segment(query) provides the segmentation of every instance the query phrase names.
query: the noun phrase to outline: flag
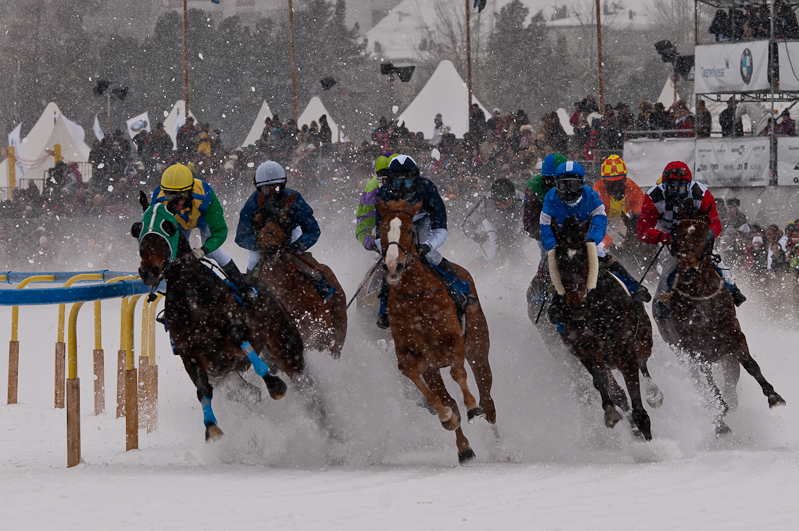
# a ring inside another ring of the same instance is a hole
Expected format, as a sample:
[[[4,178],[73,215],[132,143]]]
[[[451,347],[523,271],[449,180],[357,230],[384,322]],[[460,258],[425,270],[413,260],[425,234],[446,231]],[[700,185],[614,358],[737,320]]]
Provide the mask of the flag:
[[[18,161],[21,156],[21,141],[20,137],[21,133],[21,121],[12,131],[8,136],[8,147],[15,147],[16,171],[18,175],[22,175],[25,173],[25,169],[21,163]]]
[[[95,135],[96,138],[101,141],[104,137],[104,135],[102,131],[96,113],[95,116],[93,127],[93,131]]]
[[[176,134],[180,128],[186,123],[185,114],[181,112],[181,110],[178,106],[176,116],[174,124],[174,130]]]
[[[148,133],[151,130],[150,125],[148,114],[146,111],[145,113],[141,114],[130,119],[126,122],[128,130],[129,135],[132,139],[137,133],[145,129]]]

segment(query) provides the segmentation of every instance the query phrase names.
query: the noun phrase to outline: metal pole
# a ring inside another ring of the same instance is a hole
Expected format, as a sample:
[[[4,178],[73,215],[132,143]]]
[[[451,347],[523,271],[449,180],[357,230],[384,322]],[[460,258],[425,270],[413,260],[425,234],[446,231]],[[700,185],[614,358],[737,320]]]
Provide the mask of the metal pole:
[[[291,69],[292,81],[292,101],[293,117],[295,124],[298,119],[297,83],[296,73],[295,40],[293,6],[293,0],[288,0],[289,16],[290,38]]]
[[[600,100],[600,108],[603,113],[604,111],[604,79],[603,66],[602,45],[601,22],[601,11],[600,0],[596,0],[596,15],[597,35],[598,57],[599,92]]]
[[[187,121],[189,114],[189,77],[188,54],[188,32],[187,9],[187,0],[183,0],[183,36],[184,58],[184,120]]]
[[[779,73],[774,71],[774,66],[778,60],[778,47],[774,46],[775,41],[774,36],[774,28],[775,2],[772,0],[771,5],[770,30],[769,41],[769,70],[768,74],[771,93],[771,107],[770,111],[771,117],[770,135],[771,139],[770,144],[770,157],[771,175],[769,185],[774,186],[778,185],[778,169],[776,127],[777,118],[775,115],[774,106],[776,77]]]
[[[106,90],[107,98],[107,125],[106,134],[110,134],[111,111],[111,99],[110,88]]]
[[[466,10],[466,48],[467,70],[468,103],[467,116],[468,118],[471,108],[473,95],[472,84],[471,46],[471,37],[470,22],[471,18],[470,13],[470,0],[465,0]]]

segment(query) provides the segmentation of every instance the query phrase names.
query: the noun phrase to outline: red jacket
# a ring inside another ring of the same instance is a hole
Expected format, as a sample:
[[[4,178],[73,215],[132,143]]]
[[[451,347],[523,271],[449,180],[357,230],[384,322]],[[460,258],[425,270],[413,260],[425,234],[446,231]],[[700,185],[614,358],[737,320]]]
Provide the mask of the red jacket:
[[[643,242],[652,244],[663,243],[670,246],[671,240],[671,233],[674,223],[674,208],[666,204],[664,184],[660,184],[651,188],[645,196],[637,229],[637,235]],[[706,186],[696,181],[692,181],[688,194],[693,199],[694,205],[703,213],[709,214],[709,226],[714,232],[717,238],[721,233],[722,228],[716,207],[715,200],[712,194]]]

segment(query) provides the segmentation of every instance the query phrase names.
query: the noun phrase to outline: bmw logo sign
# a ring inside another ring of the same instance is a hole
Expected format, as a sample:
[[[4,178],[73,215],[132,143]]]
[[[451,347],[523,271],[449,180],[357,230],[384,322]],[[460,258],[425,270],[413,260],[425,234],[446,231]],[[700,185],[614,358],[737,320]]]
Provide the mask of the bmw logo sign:
[[[743,52],[741,58],[740,70],[742,78],[744,83],[748,85],[751,80],[753,69],[753,60],[751,50],[747,48]]]

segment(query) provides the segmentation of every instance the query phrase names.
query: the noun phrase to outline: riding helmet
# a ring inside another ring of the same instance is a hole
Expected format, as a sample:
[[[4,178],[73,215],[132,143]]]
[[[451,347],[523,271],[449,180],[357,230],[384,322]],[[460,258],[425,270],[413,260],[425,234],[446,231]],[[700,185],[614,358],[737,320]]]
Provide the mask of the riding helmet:
[[[253,182],[256,188],[263,186],[285,185],[287,179],[284,168],[278,163],[272,160],[268,160],[257,167]]]
[[[162,175],[161,182],[161,189],[165,192],[183,192],[191,190],[194,185],[194,177],[190,169],[186,166],[182,164],[174,164],[166,169]]]
[[[541,169],[542,183],[547,191],[555,186],[554,176],[559,165],[567,161],[566,157],[558,153],[554,153],[548,155],[543,159]]]
[[[572,161],[568,161],[559,165],[555,173],[556,190],[556,194],[560,199],[566,203],[573,203],[578,200],[582,196],[585,179],[585,170],[579,163]]]
[[[398,154],[392,153],[384,153],[377,158],[375,165],[375,173],[378,178],[384,177],[388,175],[388,169],[390,161]]]
[[[491,198],[496,202],[505,202],[515,198],[515,187],[512,181],[506,178],[499,178],[492,183],[491,188]]]
[[[692,178],[690,169],[684,162],[678,161],[673,161],[668,163],[663,172],[661,178],[664,189],[667,202],[673,203],[687,197]]]
[[[614,154],[606,158],[601,165],[601,177],[606,181],[615,181],[620,180],[626,176],[628,172],[626,165],[622,159],[622,158]]]
[[[416,163],[413,158],[407,155],[398,154],[390,161],[388,169],[388,175],[386,184],[396,198],[404,200],[410,199],[416,190],[417,182],[417,178],[420,172]]]

